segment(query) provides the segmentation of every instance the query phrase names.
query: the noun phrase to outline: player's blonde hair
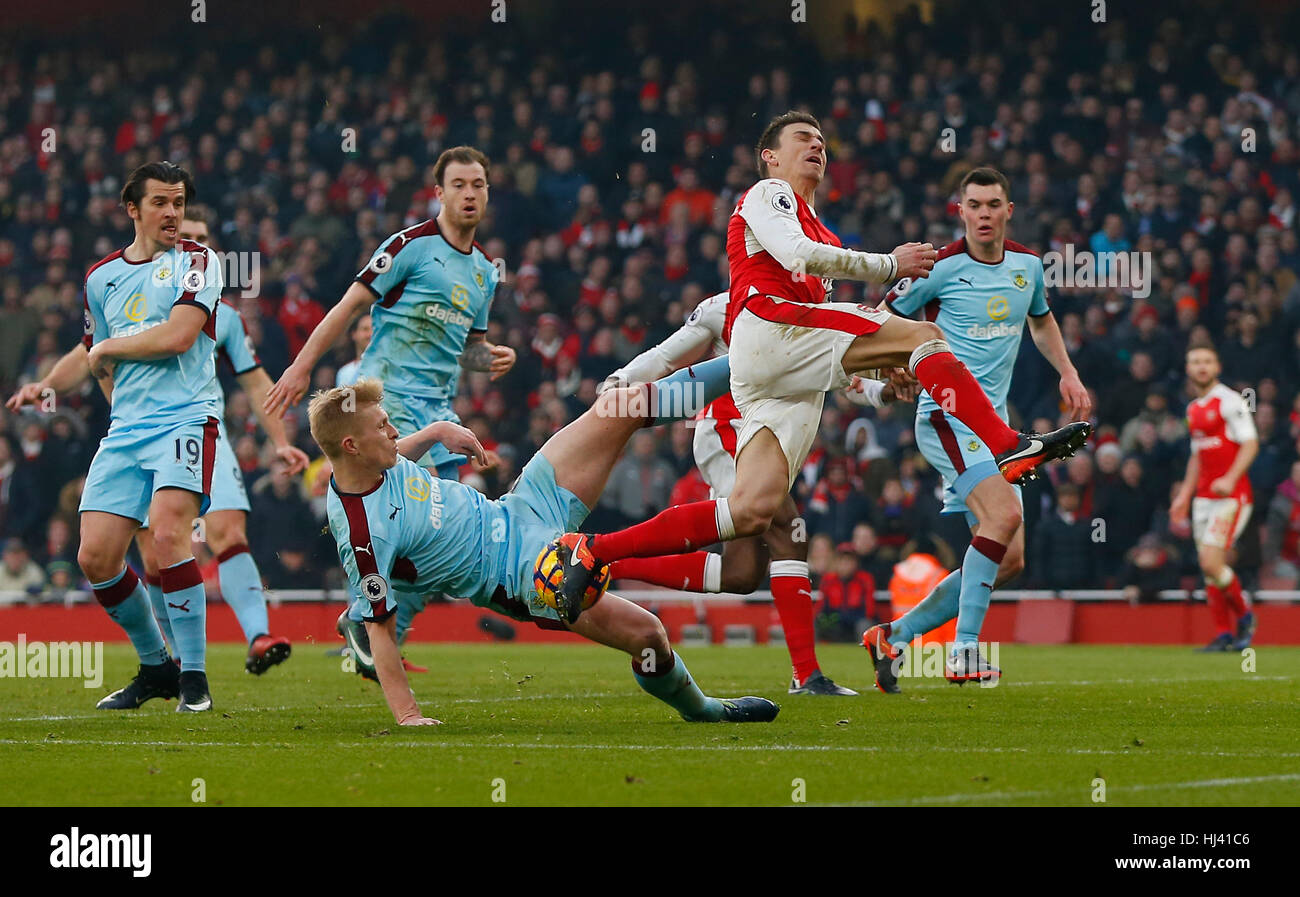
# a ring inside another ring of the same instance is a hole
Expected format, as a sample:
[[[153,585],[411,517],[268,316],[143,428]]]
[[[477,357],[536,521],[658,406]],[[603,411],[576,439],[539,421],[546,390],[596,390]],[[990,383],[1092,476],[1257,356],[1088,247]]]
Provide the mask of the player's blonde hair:
[[[308,410],[309,425],[312,436],[327,457],[334,459],[342,453],[341,444],[343,438],[352,433],[352,427],[358,411],[365,406],[380,403],[383,397],[383,386],[380,380],[373,378],[362,378],[350,386],[319,390],[313,395]]]

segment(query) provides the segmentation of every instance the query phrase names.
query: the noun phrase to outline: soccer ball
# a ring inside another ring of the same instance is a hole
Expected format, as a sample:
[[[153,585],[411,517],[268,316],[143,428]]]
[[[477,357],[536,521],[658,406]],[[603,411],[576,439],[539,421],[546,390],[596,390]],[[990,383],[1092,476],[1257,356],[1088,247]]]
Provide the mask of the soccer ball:
[[[558,540],[550,543],[540,552],[534,566],[533,579],[535,590],[539,599],[549,607],[559,610],[558,593],[563,574],[563,562],[559,553],[560,544]],[[597,602],[607,589],[610,582],[610,567],[606,563],[588,583],[583,599],[582,610],[587,610]]]

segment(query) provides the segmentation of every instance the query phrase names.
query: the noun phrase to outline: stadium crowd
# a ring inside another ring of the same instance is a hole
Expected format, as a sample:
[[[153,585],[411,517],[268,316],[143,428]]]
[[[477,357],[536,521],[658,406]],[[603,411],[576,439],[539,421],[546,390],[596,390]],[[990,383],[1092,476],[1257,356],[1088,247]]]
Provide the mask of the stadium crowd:
[[[519,364],[499,381],[467,373],[454,407],[501,463],[469,478],[490,495],[500,494],[546,438],[588,406],[607,373],[673,331],[701,299],[727,286],[725,230],[736,196],[756,180],[752,145],[769,116],[800,106],[819,116],[831,151],[817,212],[846,244],[883,252],[908,239],[946,244],[958,235],[953,188],[970,167],[993,164],[1013,181],[1011,237],[1039,252],[1086,249],[1147,252],[1155,265],[1148,290],[1061,286],[1048,295],[1075,363],[1094,396],[1096,434],[1087,451],[1024,490],[1028,560],[1022,587],[1156,589],[1197,585],[1190,533],[1169,527],[1168,500],[1187,458],[1183,348],[1199,337],[1219,346],[1227,385],[1250,392],[1261,448],[1250,470],[1256,509],[1235,565],[1250,584],[1294,584],[1300,561],[1300,268],[1295,201],[1300,197],[1300,53],[1226,15],[1072,26],[1058,9],[1039,9],[1026,19],[898,19],[892,32],[846,20],[839,46],[816,46],[789,22],[721,24],[705,15],[629,25],[593,22],[579,35],[558,24],[503,41],[488,30],[457,37],[381,19],[356,34],[316,28],[268,46],[196,44],[172,80],[161,79],[158,57],[129,51],[123,63],[93,46],[33,45],[0,69],[0,392],[41,376],[82,334],[82,277],[90,264],[132,239],[118,195],[125,174],[144,160],[166,158],[191,168],[216,246],[258,277],[226,286],[270,375],[277,378],[383,237],[436,213],[431,164],[443,148],[468,142],[492,159],[490,204],[478,239],[509,271],[495,299],[488,340],[516,347]],[[839,397],[828,402],[817,443],[795,484],[824,591],[840,600],[887,586],[893,562],[920,549],[955,567],[970,536],[961,520],[939,515],[938,478],[914,448],[911,405],[866,410]],[[76,587],[77,504],[82,478],[107,422],[107,405],[89,382],[80,392],[17,415],[0,410],[0,590]],[[313,588],[341,582],[332,540],[322,533],[325,482],[318,465],[291,479],[268,451],[247,399],[227,376],[226,422],[250,493],[252,549],[270,588]],[[708,493],[693,463],[689,427],[639,434],[614,474],[591,527],[619,526]],[[1056,375],[1026,339],[1011,390],[1012,424],[1052,429],[1060,417]],[[316,385],[330,385],[366,342],[363,328],[316,369]],[[315,458],[303,406],[288,422],[291,439]],[[835,299],[877,302],[881,290],[840,282]]]

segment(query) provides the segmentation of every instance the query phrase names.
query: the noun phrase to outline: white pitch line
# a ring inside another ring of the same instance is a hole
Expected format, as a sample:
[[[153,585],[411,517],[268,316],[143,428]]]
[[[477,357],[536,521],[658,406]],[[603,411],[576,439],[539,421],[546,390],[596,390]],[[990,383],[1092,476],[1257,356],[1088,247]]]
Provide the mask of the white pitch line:
[[[673,745],[619,745],[613,744],[534,742],[405,741],[387,740],[387,736],[375,736],[376,740],[335,743],[335,747],[346,749],[380,746],[398,748],[453,749],[461,750],[489,749],[532,750],[542,748],[608,751],[654,751],[719,753],[738,752],[877,753],[906,753],[1016,754],[1028,756],[1038,753],[1077,755],[1149,756],[1154,757],[1180,756],[1275,760],[1300,757],[1300,752],[1245,752],[1165,750],[1136,751],[1116,749],[1072,749],[1013,747],[971,748],[967,747],[887,745],[736,745],[732,744],[712,745],[693,744]],[[196,742],[145,740],[115,740],[43,738],[34,740],[0,739],[0,745],[77,745],[187,747],[195,746],[244,748],[267,745],[296,746],[286,742],[252,744],[247,742]]]
[[[554,700],[589,700],[628,697],[634,697],[635,693],[630,691],[621,693],[545,694],[525,694],[475,698],[449,698],[444,700],[425,698],[425,703],[438,705],[499,703],[541,699]],[[306,713],[329,709],[362,709],[384,706],[378,697],[373,703],[346,703],[257,707],[241,707],[232,712],[239,714],[270,712],[297,712]],[[25,717],[0,718],[0,722],[34,722],[102,719],[109,720],[121,717],[110,712],[100,711],[94,713],[59,715],[44,715]]]
[[[986,687],[971,683],[982,690],[989,691],[1004,687],[1035,687],[1039,686],[1058,687],[1068,686],[1076,687],[1103,685],[1166,684],[1177,684],[1193,682],[1225,682],[1222,676],[1204,676],[1198,677],[1164,678],[1128,678],[1093,680],[1019,680],[1001,681],[998,686]],[[942,689],[953,685],[940,677],[915,677],[899,676],[900,687],[904,686],[920,689]],[[1243,674],[1242,679],[1246,681],[1296,681],[1299,676],[1261,676],[1253,674]]]
[[[972,800],[1033,798],[1052,796],[1077,796],[1089,789],[1082,788],[1068,791],[1058,790],[970,792],[914,798],[905,798],[894,800],[823,804],[823,806],[887,807],[909,805],[913,806],[955,803]],[[1107,785],[1107,793],[1120,793],[1271,784],[1270,783],[1300,781],[1300,772],[1264,776],[1222,778],[1161,783],[1146,783],[1127,786]]]

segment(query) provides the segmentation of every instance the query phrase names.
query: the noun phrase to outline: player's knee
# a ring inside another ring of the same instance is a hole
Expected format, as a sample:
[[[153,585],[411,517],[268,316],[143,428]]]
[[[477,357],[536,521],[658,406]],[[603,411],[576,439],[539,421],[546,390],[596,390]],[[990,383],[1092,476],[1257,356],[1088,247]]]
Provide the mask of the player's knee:
[[[204,519],[206,524],[206,539],[209,549],[215,554],[221,554],[233,546],[247,543],[247,539],[242,522],[230,523],[209,517]]]
[[[736,594],[748,594],[757,590],[762,581],[764,568],[761,563],[728,566],[724,562],[720,583],[721,591]]]
[[[636,385],[611,389],[600,395],[593,405],[592,410],[596,416],[606,420],[619,420],[627,422],[629,426],[640,427],[651,410],[646,385]]]
[[[760,535],[766,532],[771,524],[775,509],[768,504],[760,501],[744,503],[741,507],[731,506],[731,511],[734,528],[738,538],[743,537]]]
[[[671,652],[671,648],[666,630],[661,620],[652,614],[646,613],[644,618],[638,622],[632,636],[632,649],[629,653],[635,658],[643,658],[647,656],[646,651],[652,652],[660,660],[666,660]]]
[[[945,341],[944,333],[937,324],[929,321],[921,321],[916,323],[914,334],[915,343],[913,348],[934,340]]]
[[[1023,524],[1023,513],[1018,504],[998,510],[997,515],[997,524],[999,528],[1008,538],[1016,533]]]
[[[190,543],[192,532],[190,522],[166,518],[162,520],[152,522],[151,529],[153,536],[155,563],[159,566],[169,566],[177,561],[175,559],[185,554],[192,554]]]
[[[109,553],[99,546],[83,542],[78,551],[77,561],[80,567],[89,582],[103,582],[111,578],[121,571],[122,558],[113,558]]]

